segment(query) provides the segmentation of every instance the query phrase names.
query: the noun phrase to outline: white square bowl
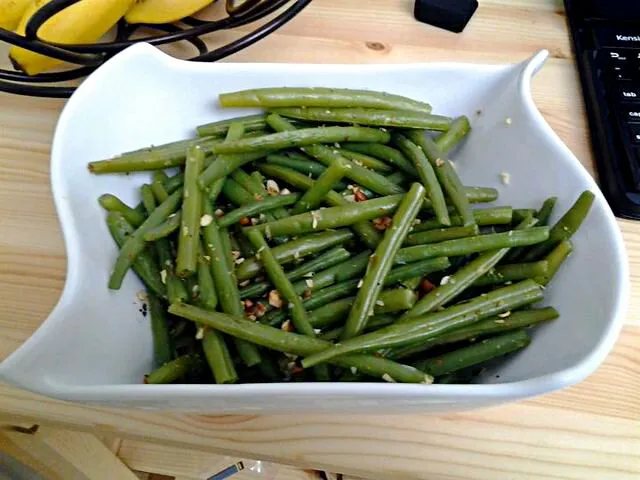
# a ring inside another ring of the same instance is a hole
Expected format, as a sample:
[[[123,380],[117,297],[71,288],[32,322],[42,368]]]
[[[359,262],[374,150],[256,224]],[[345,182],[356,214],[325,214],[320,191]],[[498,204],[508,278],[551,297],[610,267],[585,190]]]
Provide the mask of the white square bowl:
[[[56,128],[51,161],[52,189],[66,244],[68,267],[65,289],[54,311],[33,336],[0,365],[0,378],[42,394],[63,399],[131,407],[164,408],[219,413],[366,410],[384,412],[415,410],[430,412],[471,409],[539,395],[579,382],[597,368],[614,344],[622,325],[628,300],[628,264],[619,229],[593,179],[549,127],[534,106],[530,93],[530,80],[547,58],[546,50],[519,65],[491,66],[441,63],[405,65],[310,65],[223,63],[190,63],[170,58],[153,47],[141,43],[119,54],[88,78],[67,103]],[[107,191],[129,202],[137,202],[137,190],[149,175],[90,175],[86,163],[125,151],[192,136],[195,125],[240,114],[237,110],[219,110],[216,100],[220,92],[268,86],[323,86],[361,88],[397,93],[432,103],[435,112],[448,115],[468,115],[474,130],[454,159],[465,185],[493,186],[500,190],[499,204],[537,208],[545,198],[556,194],[559,198],[553,221],[568,208],[581,191],[588,189],[597,193],[592,211],[575,238],[575,250],[548,290],[544,301],[560,310],[561,318],[536,330],[530,346],[472,385],[415,385],[364,383],[209,385],[142,385],[141,380],[152,364],[152,342],[148,319],[141,315],[135,294],[142,288],[135,275],[128,274],[121,291],[107,290],[107,281],[117,253],[96,198]],[[500,172],[510,173],[510,185],[500,184]]]

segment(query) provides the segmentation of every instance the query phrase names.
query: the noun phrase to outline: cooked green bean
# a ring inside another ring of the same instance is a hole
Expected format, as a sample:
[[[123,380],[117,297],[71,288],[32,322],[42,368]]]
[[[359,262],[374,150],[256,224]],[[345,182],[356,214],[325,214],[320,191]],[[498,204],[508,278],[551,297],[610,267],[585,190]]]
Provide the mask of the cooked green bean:
[[[226,227],[239,222],[244,218],[248,218],[253,217],[261,213],[268,212],[276,208],[291,205],[295,203],[300,199],[300,195],[296,194],[292,194],[288,195],[269,196],[261,200],[257,200],[231,211],[218,220],[219,226]]]
[[[236,117],[232,118],[200,125],[196,127],[196,132],[199,137],[214,136],[223,136],[227,135],[229,129],[232,124],[242,124],[244,131],[248,132],[252,131],[261,130],[266,127],[265,114],[257,114],[240,117]]]
[[[494,208],[473,209],[472,211],[475,221],[478,226],[500,225],[507,225],[512,223],[512,207],[492,207]],[[424,220],[419,224],[414,226],[414,233],[441,228],[444,226],[434,218],[429,220]],[[461,216],[452,215],[450,218],[452,226],[458,227],[464,225]]]
[[[224,107],[262,107],[266,108],[283,107],[307,107],[362,108],[399,109],[415,111],[425,113],[430,113],[432,108],[429,104],[417,101],[403,96],[381,92],[361,90],[314,87],[307,88],[301,87],[284,87],[280,88],[262,88],[226,93],[219,95],[220,105]]]
[[[312,159],[306,159],[294,158],[286,154],[271,154],[266,157],[267,163],[286,167],[306,175],[310,175],[311,177],[316,178],[326,171],[326,167],[322,164]],[[345,183],[343,188],[347,188]]]
[[[426,129],[440,131],[447,131],[450,127],[453,120],[449,117],[408,110],[398,110],[370,108],[339,108],[313,107],[283,107],[281,108],[270,108],[270,111],[285,117],[308,121],[324,123],[343,123],[370,126]]]
[[[276,221],[258,225],[250,228],[261,230],[268,238],[280,236],[295,235],[328,229],[338,228],[351,225],[357,222],[375,219],[390,214],[396,210],[402,199],[403,195],[393,195],[356,203],[349,203],[343,206],[326,208],[296,215]]]
[[[487,203],[492,202],[498,199],[498,193],[497,189],[488,187],[477,187],[463,186],[462,188],[469,203]]]
[[[169,216],[166,221],[155,227],[146,232],[143,237],[145,241],[150,242],[156,241],[163,238],[167,237],[180,228],[181,222],[181,212],[177,212]]]
[[[198,290],[199,294],[198,303],[204,308],[211,310],[215,310],[218,304],[218,299],[212,274],[211,269],[210,257],[206,255],[204,245],[200,244],[199,248],[200,254],[198,260],[197,274],[198,282]]]
[[[202,340],[202,345],[206,360],[213,374],[216,383],[223,384],[235,383],[239,380],[237,373],[223,336],[219,332],[205,327]]]
[[[307,368],[317,364],[329,361],[339,356],[359,351],[371,351],[386,347],[394,347],[425,340],[472,324],[489,317],[538,301],[543,298],[542,287],[531,280],[526,280],[517,284],[498,289],[465,303],[450,307],[440,312],[431,313],[424,316],[415,317],[402,323],[389,326],[376,331],[345,340],[339,344],[333,345],[320,352],[306,358],[302,362],[303,367]]]
[[[169,215],[175,212],[179,205],[182,195],[182,191],[178,190],[170,195],[166,201],[159,205],[139,227],[126,239],[121,248],[112,273],[109,280],[109,288],[118,290],[120,288],[125,275],[137,257],[145,248],[144,234],[149,230],[164,222]]]
[[[205,154],[200,147],[191,147],[187,153],[181,215],[181,223],[178,238],[178,248],[176,262],[176,274],[181,277],[187,277],[193,275],[197,269],[198,249],[201,224],[206,219],[202,215],[203,196],[197,180],[204,163]],[[214,217],[210,216],[206,221],[212,221]]]
[[[521,208],[517,209],[513,209],[512,218],[513,223],[519,223],[528,217],[535,217],[537,212],[535,209],[530,209]]]
[[[548,275],[549,271],[548,261],[542,260],[537,262],[527,263],[504,264],[495,267],[481,277],[474,281],[473,286],[479,286],[496,285],[525,279],[532,278],[542,284],[538,277],[544,277]]]
[[[470,202],[465,192],[463,185],[448,158],[438,147],[431,137],[419,131],[407,131],[406,136],[413,142],[418,145],[432,166],[443,189],[461,217],[464,226],[476,223],[469,204]]]
[[[541,274],[533,279],[544,286],[546,286],[556,274],[562,264],[573,251],[573,246],[570,240],[562,240],[546,257],[542,263],[547,263],[548,267],[548,270],[546,274]]]
[[[395,322],[397,316],[389,314],[382,315],[378,315],[371,317],[367,323],[367,326],[364,332],[369,332],[374,331],[392,324]],[[317,337],[329,341],[335,341],[339,339],[343,331],[343,327],[338,327],[322,333]],[[312,312],[311,316],[312,320],[316,312]]]
[[[145,376],[144,381],[145,384],[168,384],[185,377],[189,373],[195,370],[198,370],[202,364],[202,360],[198,355],[188,354],[179,357],[164,364],[151,372]]]
[[[328,268],[332,266],[343,262],[350,258],[351,254],[347,250],[342,247],[335,247],[302,264],[298,267],[286,272],[287,277],[291,282],[297,280],[313,273],[322,268]],[[242,299],[256,297],[265,293],[271,288],[270,282],[257,282],[240,290],[240,295]]]
[[[546,226],[552,213],[558,198],[554,196],[546,199],[543,203],[540,209],[535,216],[538,218],[539,222],[538,224],[542,226]]]
[[[584,191],[572,206],[565,214],[550,230],[548,240],[541,244],[531,248],[523,257],[522,261],[534,261],[543,257],[553,249],[557,244],[563,240],[569,240],[580,226],[588,214],[595,197],[593,193],[589,191]]]
[[[427,195],[430,200],[437,219],[441,224],[446,226],[450,225],[450,220],[444,195],[434,168],[423,152],[418,146],[403,135],[399,134],[394,134],[392,138],[394,143],[413,163],[423,184],[427,190]]]
[[[386,231],[380,243],[372,256],[362,281],[362,284],[347,318],[342,338],[345,340],[356,336],[364,330],[368,317],[372,315],[385,279],[392,266],[395,255],[400,248],[422,205],[425,194],[425,188],[418,183],[414,183],[408,193],[402,200],[394,216],[390,227]]]
[[[171,177],[167,179],[167,180],[164,186],[168,194],[172,193],[183,185],[184,177],[184,172],[179,172]]]
[[[136,227],[140,226],[145,220],[145,215],[130,207],[115,196],[110,194],[104,194],[99,197],[99,203],[103,208],[109,212],[117,212],[121,214],[131,226]]]
[[[315,337],[315,332],[309,321],[307,313],[303,305],[302,300],[295,291],[292,284],[287,278],[285,273],[262,235],[258,230],[247,229],[243,231],[256,249],[256,256],[262,264],[268,276],[282,297],[286,300],[292,320],[297,332],[301,333],[308,336]]]
[[[296,188],[303,190],[307,190],[313,186],[314,181],[306,176],[288,168],[276,165],[258,164],[257,166],[262,172],[271,177],[277,178],[287,183]],[[380,236],[373,226],[367,221],[355,223],[351,226],[352,230],[361,237],[362,241],[370,248],[374,248],[380,242]],[[343,196],[336,192],[330,191],[325,198],[326,203],[332,206],[348,205],[349,203]]]
[[[468,119],[465,115],[454,119],[447,131],[438,137],[435,141],[436,145],[442,153],[447,153],[451,150],[466,137],[470,130],[470,124]]]
[[[258,151],[256,152],[249,152],[233,154],[219,155],[215,158],[199,176],[198,183],[201,188],[206,188],[218,180],[232,173],[239,168],[246,164],[267,156],[267,151]]]
[[[329,192],[333,190],[337,183],[344,177],[346,170],[346,166],[341,163],[334,163],[322,174],[309,190],[308,189],[296,204],[291,211],[291,215],[297,215],[317,208]]]
[[[185,164],[187,149],[193,146],[200,146],[205,149],[209,149],[214,145],[222,142],[218,139],[207,137],[199,139],[189,139],[155,147],[151,147],[131,152],[124,153],[116,157],[109,159],[91,162],[89,163],[88,168],[90,172],[95,174],[118,173],[127,173],[137,171],[162,170],[173,167],[180,166]]]
[[[356,164],[381,173],[389,173],[395,170],[393,167],[378,159],[358,152],[352,151],[342,148],[338,148],[337,151],[340,155],[352,161]]]
[[[411,161],[404,156],[400,151],[390,146],[378,143],[343,143],[342,148],[374,157],[393,165],[416,179],[418,177],[418,173]]]
[[[475,344],[444,354],[440,356],[420,361],[414,364],[415,367],[434,376],[438,376],[454,372],[513,352],[524,348],[529,344],[531,340],[527,332],[523,330],[519,330],[514,332],[483,340]]]
[[[283,330],[222,313],[208,311],[184,304],[174,304],[169,307],[170,313],[200,323],[205,324],[229,335],[235,336],[273,350],[301,356],[310,355],[330,347],[331,343],[312,337],[283,331]],[[395,362],[369,355],[346,355],[331,361],[337,365],[349,368],[354,367],[358,372],[381,378],[387,376],[399,382],[410,383],[432,383],[432,377],[425,374],[416,369]]]
[[[396,264],[408,263],[427,258],[445,256],[458,256],[503,248],[531,245],[543,242],[549,237],[549,227],[535,227],[530,229],[521,231],[512,231],[493,234],[481,235],[459,239],[450,240],[438,243],[407,247],[400,249],[395,259]]]
[[[157,206],[156,199],[154,194],[149,184],[143,184],[140,188],[140,192],[143,206],[149,215]]]
[[[221,188],[221,193],[229,200],[236,205],[241,206],[252,203],[256,200],[254,196],[245,189],[237,182],[231,178],[226,178]]]
[[[347,317],[356,297],[346,297],[332,302],[323,306],[313,311],[309,316],[310,323],[315,328],[324,328],[344,321]],[[415,292],[401,288],[382,291],[374,308],[374,315],[404,311],[410,309],[416,302],[416,296]]]
[[[365,270],[369,260],[370,251],[366,250],[346,261],[318,272],[314,275],[312,285],[305,281],[300,281],[294,284],[294,288],[298,294],[302,294],[306,290],[313,291],[322,289],[336,283],[338,283],[358,277]]]
[[[154,195],[158,202],[162,202],[166,200],[169,194],[166,189],[165,185],[168,181],[168,177],[165,172],[161,171],[155,171],[153,175],[152,180],[151,188]]]
[[[457,329],[443,335],[434,337],[428,340],[404,346],[397,349],[393,349],[388,358],[395,359],[402,359],[414,356],[435,346],[455,343],[489,336],[523,328],[527,328],[541,323],[551,321],[559,317],[558,311],[550,306],[537,309],[530,309],[514,312],[507,316],[503,315],[484,320],[463,328]]]
[[[225,250],[220,230],[215,220],[203,227],[203,231],[205,242],[205,249],[210,259],[211,270],[219,303],[223,311],[232,315],[243,316],[244,312],[237,287],[237,282],[234,270],[231,265],[231,252]],[[254,346],[241,341],[235,343],[239,353],[247,366],[257,365],[260,361],[259,351]],[[202,210],[205,215],[212,215],[212,207],[208,199],[202,198]]]
[[[269,195],[264,185],[260,182],[258,182],[243,170],[241,169],[236,169],[231,175],[232,178],[245,189],[253,195],[254,199],[258,201],[263,200],[269,196]],[[264,215],[267,221],[273,221],[284,216],[288,216],[286,210],[283,209],[279,216],[277,213],[279,209],[283,207],[279,207],[271,212],[266,212]]]
[[[153,292],[147,291],[148,310],[151,318],[150,322],[153,340],[155,364],[160,366],[172,360],[173,356],[173,350],[170,337],[165,305]]]
[[[215,154],[231,154],[269,150],[277,150],[295,147],[299,147],[321,143],[327,143],[331,144],[343,141],[388,143],[390,138],[388,133],[377,129],[365,127],[347,127],[332,126],[328,127],[304,128],[297,130],[273,133],[258,137],[247,138],[229,142],[221,142],[208,144],[207,152]]]
[[[323,232],[307,235],[277,246],[272,249],[274,255],[280,264],[286,264],[298,259],[317,253],[337,245],[342,245],[353,237],[353,233],[345,229]],[[239,281],[243,281],[251,278],[259,274],[262,269],[260,260],[254,257],[245,260],[237,266],[236,273]]]
[[[407,236],[405,241],[405,245],[418,245],[438,242],[477,235],[479,234],[478,226],[474,224],[475,225],[442,228],[413,233]]]
[[[324,145],[310,145],[302,148],[304,152],[318,160],[326,166],[328,166],[339,161],[346,162],[351,167],[348,171],[346,176],[361,186],[382,195],[387,195],[404,192],[402,188],[388,180],[383,176],[354,163],[343,157],[336,150]],[[267,121],[272,128],[281,133],[295,133],[300,131],[292,124],[282,117],[276,114],[272,114],[267,117]],[[376,142],[379,143],[388,143],[390,137],[386,137],[387,142]],[[350,139],[344,138],[336,141],[347,141]],[[366,141],[362,139],[358,141]]]

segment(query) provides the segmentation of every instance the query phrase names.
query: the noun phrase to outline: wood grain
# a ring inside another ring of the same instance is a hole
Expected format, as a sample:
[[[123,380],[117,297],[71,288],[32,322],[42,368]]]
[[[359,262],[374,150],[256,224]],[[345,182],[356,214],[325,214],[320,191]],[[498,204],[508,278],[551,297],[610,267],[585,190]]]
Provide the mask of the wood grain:
[[[583,383],[563,391],[518,404],[464,414],[437,416],[323,416],[209,417],[139,411],[114,410],[58,402],[0,385],[0,415],[11,419],[43,419],[63,426],[103,432],[126,440],[121,447],[134,458],[126,439],[221,453],[356,474],[369,478],[480,479],[623,479],[640,477],[640,315],[640,223],[619,221],[629,254],[632,288],[628,319],[618,343],[602,367]],[[230,57],[227,61],[262,62],[389,63],[457,60],[495,63],[520,62],[541,48],[547,48],[552,56],[533,83],[534,100],[547,121],[592,174],[593,168],[584,113],[561,0],[485,0],[463,34],[457,35],[412,21],[412,1],[400,0],[316,0],[297,19],[256,45]],[[0,292],[0,359],[14,351],[42,322],[56,302],[64,282],[66,264],[63,243],[51,199],[48,176],[49,146],[62,101],[0,95]],[[135,459],[138,466],[162,455],[138,448]],[[210,41],[228,41],[243,32],[219,32]],[[182,476],[191,477],[185,466]]]

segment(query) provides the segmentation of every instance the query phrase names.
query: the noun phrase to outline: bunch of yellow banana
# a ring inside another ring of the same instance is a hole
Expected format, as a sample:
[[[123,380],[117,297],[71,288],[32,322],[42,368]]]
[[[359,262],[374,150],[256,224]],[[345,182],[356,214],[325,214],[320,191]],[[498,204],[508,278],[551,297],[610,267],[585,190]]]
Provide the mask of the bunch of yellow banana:
[[[175,22],[204,8],[216,0],[80,0],[79,2],[68,7],[45,22],[39,30],[39,36],[45,41],[71,45],[75,44],[96,42],[117,24],[118,20],[124,17],[131,24],[145,23],[158,24]],[[0,27],[24,35],[26,26],[31,17],[50,0],[0,0]],[[8,51],[13,63],[28,74],[33,75],[51,70],[61,65],[61,61],[14,46]]]

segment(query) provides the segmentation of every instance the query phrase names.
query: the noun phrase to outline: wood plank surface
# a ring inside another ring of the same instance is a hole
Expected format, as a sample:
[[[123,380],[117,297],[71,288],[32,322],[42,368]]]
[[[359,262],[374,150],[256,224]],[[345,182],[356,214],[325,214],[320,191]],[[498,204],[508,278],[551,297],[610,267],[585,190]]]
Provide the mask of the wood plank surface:
[[[640,479],[640,334],[640,222],[619,221],[628,250],[632,281],[632,292],[628,318],[617,346],[601,368],[583,383],[557,393],[516,404],[469,413],[435,416],[334,415],[244,416],[213,417],[100,408],[57,402],[0,384],[0,416],[9,419],[39,419],[63,426],[89,430],[96,429],[114,436],[236,456],[349,473],[369,478],[476,479]],[[258,44],[231,57],[226,61],[269,62],[387,63],[459,60],[473,62],[501,63],[522,61],[541,48],[548,48],[552,56],[534,81],[534,99],[545,118],[591,173],[593,168],[582,102],[561,0],[481,0],[480,8],[463,34],[455,35],[413,21],[411,0],[316,0],[299,17]],[[0,359],[10,354],[39,326],[55,304],[64,282],[66,263],[63,243],[52,203],[48,177],[49,149],[55,122],[64,101],[0,95]],[[238,37],[238,32],[217,34],[216,39],[223,41]]]

